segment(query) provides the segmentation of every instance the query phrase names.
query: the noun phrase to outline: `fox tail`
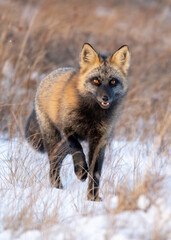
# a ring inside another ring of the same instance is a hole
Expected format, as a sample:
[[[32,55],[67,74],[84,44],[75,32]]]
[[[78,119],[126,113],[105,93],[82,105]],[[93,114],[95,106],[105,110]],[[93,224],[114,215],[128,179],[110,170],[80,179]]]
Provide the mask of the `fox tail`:
[[[39,125],[36,118],[36,113],[34,109],[33,110],[27,121],[25,129],[25,137],[30,144],[31,144],[34,149],[42,153],[46,152],[45,151],[42,137]]]

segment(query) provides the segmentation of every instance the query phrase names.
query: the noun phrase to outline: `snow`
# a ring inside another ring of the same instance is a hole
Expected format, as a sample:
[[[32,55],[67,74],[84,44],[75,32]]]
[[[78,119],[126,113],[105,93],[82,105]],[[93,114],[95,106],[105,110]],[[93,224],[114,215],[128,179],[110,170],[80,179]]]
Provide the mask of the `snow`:
[[[74,173],[71,156],[68,156],[64,161],[61,174],[64,190],[55,189],[50,187],[49,180],[49,167],[47,155],[35,152],[23,139],[16,138],[11,141],[6,140],[2,137],[0,141],[0,240],[22,240],[55,239],[102,240],[106,239],[119,240],[139,240],[153,239],[154,236],[158,236],[158,239],[171,239],[171,207],[170,203],[171,191],[171,164],[168,158],[159,156],[153,151],[156,147],[155,142],[149,148],[145,145],[137,141],[128,142],[126,141],[114,141],[107,147],[101,183],[101,189],[100,193],[103,199],[103,202],[91,202],[86,200],[87,180],[83,183],[78,180]],[[119,201],[117,190],[117,186],[127,184],[127,188],[132,188],[137,178],[141,179],[148,174],[152,175],[156,174],[160,177],[165,176],[165,180],[161,183],[162,187],[158,192],[154,198],[153,193],[153,189],[151,189],[151,194],[141,194],[135,204],[135,209],[116,211]],[[83,143],[86,154],[88,153],[87,145]]]
[[[8,78],[12,78],[14,73],[14,68],[11,62],[9,61],[11,60],[6,60],[2,69],[2,73],[4,76],[4,77]]]
[[[150,205],[150,201],[146,196],[142,195],[141,195],[138,200],[138,204],[137,204],[139,209],[146,210]]]

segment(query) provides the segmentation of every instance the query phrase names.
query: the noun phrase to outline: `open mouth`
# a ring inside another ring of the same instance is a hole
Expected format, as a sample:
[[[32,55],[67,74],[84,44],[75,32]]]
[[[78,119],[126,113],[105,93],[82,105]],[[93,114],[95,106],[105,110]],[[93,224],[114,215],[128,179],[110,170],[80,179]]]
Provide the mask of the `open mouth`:
[[[104,109],[109,107],[110,103],[109,105],[109,102],[102,102],[100,103],[102,108],[104,108]]]

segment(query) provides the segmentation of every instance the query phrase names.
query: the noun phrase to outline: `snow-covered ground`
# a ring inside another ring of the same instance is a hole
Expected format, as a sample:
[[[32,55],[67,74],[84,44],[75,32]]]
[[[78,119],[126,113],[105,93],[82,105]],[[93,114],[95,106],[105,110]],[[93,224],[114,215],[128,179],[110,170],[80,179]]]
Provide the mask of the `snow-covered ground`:
[[[138,142],[117,141],[113,141],[107,149],[106,154],[101,183],[101,190],[102,202],[91,202],[86,200],[86,195],[87,181],[83,183],[78,181],[74,174],[72,160],[69,155],[64,161],[61,173],[64,190],[52,189],[49,183],[49,166],[46,154],[40,154],[36,152],[22,139],[14,139],[10,142],[2,137],[0,143],[0,240],[18,239],[22,240],[55,239],[60,240],[64,239],[97,240],[104,240],[108,239],[117,240],[126,240],[171,239],[171,159],[167,156],[157,153],[157,141],[149,145],[143,145]],[[133,191],[145,178],[152,182],[146,182],[148,191],[145,192],[141,191],[137,199],[131,198],[131,205],[135,207],[121,208],[124,202],[129,202],[130,195],[129,192]],[[122,204],[119,197],[119,192],[122,188],[129,191],[125,193],[125,198]],[[83,143],[86,152],[88,147]]]

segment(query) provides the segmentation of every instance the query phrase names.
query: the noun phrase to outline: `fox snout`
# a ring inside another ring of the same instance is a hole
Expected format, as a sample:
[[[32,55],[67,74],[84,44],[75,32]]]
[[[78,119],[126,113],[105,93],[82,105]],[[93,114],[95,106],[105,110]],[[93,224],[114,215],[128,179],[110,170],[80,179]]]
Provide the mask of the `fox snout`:
[[[97,100],[101,108],[105,109],[109,108],[112,101],[111,97],[105,93],[106,94],[97,96]]]

